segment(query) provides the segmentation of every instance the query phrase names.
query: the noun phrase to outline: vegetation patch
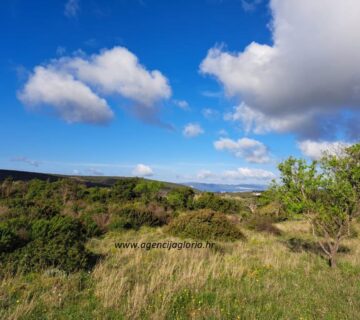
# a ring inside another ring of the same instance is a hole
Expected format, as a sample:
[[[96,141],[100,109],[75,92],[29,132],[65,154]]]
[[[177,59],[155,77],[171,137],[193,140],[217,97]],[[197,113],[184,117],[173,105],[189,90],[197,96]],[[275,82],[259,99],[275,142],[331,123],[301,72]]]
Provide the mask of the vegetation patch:
[[[229,221],[224,214],[208,210],[200,210],[190,213],[184,214],[174,219],[170,224],[168,228],[168,232],[173,235],[185,238],[190,238],[202,240],[236,241],[234,240],[244,239],[244,235],[237,227],[237,226]]]

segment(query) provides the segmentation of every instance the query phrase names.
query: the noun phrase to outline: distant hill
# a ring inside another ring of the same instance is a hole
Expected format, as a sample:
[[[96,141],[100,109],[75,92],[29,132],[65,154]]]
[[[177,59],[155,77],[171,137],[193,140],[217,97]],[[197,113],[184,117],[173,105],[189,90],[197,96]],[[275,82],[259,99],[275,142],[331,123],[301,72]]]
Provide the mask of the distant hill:
[[[228,184],[215,184],[205,183],[189,182],[187,183],[182,183],[185,185],[201,191],[214,192],[219,192],[223,193],[228,192],[234,193],[232,192],[240,192],[259,191],[263,191],[267,189],[267,185],[249,184],[238,184],[234,185]]]
[[[115,184],[117,181],[122,180],[133,178],[133,177],[104,176],[86,176],[66,175],[54,174],[33,172],[12,170],[8,170],[0,169],[0,181],[4,180],[10,177],[14,180],[27,181],[34,179],[47,180],[52,182],[61,179],[68,178],[76,180],[85,184],[88,186],[109,187]],[[177,187],[184,186],[179,184],[167,182],[163,182],[165,185],[165,189],[169,190]],[[144,179],[150,181],[155,181],[157,180]]]
[[[21,171],[0,169],[0,181],[12,176],[13,180],[28,181],[33,179],[48,180],[52,182],[60,179],[69,178],[74,179],[87,185],[88,186],[108,187],[113,185],[120,180],[130,179],[132,177],[106,176],[89,176],[67,175]],[[214,184],[206,183],[190,182],[179,184],[168,182],[163,182],[165,185],[165,189],[169,190],[181,186],[188,186],[200,191],[205,191],[218,193],[223,192],[237,192],[262,191],[266,189],[267,185],[249,184],[239,184],[235,185],[227,184]],[[150,179],[144,179],[150,181],[157,181]]]

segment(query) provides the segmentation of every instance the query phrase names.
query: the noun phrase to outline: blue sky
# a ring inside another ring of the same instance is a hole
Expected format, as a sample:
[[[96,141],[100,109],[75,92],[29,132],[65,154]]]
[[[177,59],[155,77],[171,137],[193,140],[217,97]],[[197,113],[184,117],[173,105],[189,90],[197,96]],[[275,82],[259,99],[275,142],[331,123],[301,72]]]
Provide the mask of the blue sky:
[[[0,71],[0,133],[3,138],[0,153],[0,168],[71,174],[137,175],[172,181],[196,181],[230,183],[254,182],[266,183],[275,176],[277,163],[290,155],[317,158],[320,150],[356,141],[359,137],[359,74],[359,48],[353,46],[357,38],[358,18],[350,19],[334,31],[330,26],[340,18],[331,14],[341,11],[346,14],[360,7],[355,0],[353,8],[340,8],[335,0],[326,7],[312,7],[309,0],[298,4],[294,1],[226,0],[201,0],[193,1],[131,0],[105,1],[63,0],[45,1],[5,0],[0,2],[0,26],[1,30]],[[340,38],[343,51],[338,52],[328,33]],[[332,81],[328,66],[333,64],[337,81]],[[328,51],[316,48],[320,43]],[[306,20],[307,28],[300,23]]]

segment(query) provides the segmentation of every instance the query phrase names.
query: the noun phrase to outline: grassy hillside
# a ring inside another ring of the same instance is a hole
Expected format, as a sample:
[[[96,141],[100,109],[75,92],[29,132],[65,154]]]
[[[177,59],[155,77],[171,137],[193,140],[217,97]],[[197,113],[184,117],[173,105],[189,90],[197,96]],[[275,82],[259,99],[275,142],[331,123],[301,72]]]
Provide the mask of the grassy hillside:
[[[357,220],[348,238],[341,243],[337,268],[330,268],[321,248],[314,238],[310,227],[301,214],[289,216],[266,193],[256,198],[252,193],[219,195],[211,193],[196,193],[190,188],[134,178],[119,179],[112,185],[91,185],[87,179],[80,181],[75,177],[66,178],[51,175],[37,179],[16,176],[0,182],[0,319],[214,319],[360,319],[360,240],[358,236],[360,224]]]

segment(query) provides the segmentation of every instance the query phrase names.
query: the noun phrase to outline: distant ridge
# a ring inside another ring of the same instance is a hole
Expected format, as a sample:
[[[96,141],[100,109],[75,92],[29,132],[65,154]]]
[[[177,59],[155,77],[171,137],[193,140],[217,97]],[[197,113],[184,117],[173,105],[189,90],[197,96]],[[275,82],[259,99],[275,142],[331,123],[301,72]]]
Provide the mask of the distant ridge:
[[[249,184],[238,184],[234,185],[230,184],[218,184],[204,183],[190,182],[186,182],[188,183],[183,183],[184,185],[189,186],[198,190],[203,191],[220,193],[223,192],[232,192],[230,193],[239,192],[246,192],[259,191],[263,191],[267,189],[267,185]]]
[[[13,180],[28,181],[34,179],[53,182],[62,179],[66,178],[73,179],[85,184],[90,187],[92,186],[105,187],[109,187],[115,184],[117,181],[122,180],[130,179],[135,177],[107,176],[94,176],[66,175],[46,173],[32,172],[26,171],[10,170],[0,169],[0,181],[4,180],[11,177]],[[168,182],[163,182],[165,185],[165,189],[172,189],[177,187],[184,186],[184,185]],[[156,181],[158,180],[144,179],[150,181]],[[143,179],[142,177],[138,179]]]

